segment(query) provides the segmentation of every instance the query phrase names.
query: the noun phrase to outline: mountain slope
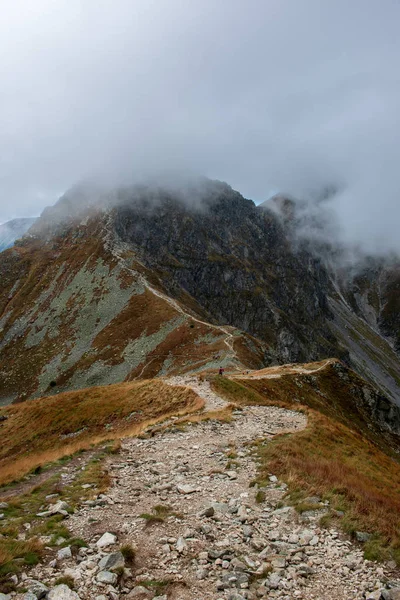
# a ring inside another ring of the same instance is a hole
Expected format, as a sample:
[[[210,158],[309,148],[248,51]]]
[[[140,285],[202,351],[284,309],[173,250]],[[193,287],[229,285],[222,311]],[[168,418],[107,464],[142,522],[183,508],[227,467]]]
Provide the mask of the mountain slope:
[[[330,272],[308,246],[295,244],[286,223],[272,211],[255,205],[222,182],[205,181],[177,189],[153,186],[119,189],[109,192],[83,187],[73,189],[53,207],[47,209],[31,229],[29,235],[0,256],[0,371],[2,376],[0,402],[5,404],[51,393],[148,377],[222,367],[245,369],[292,361],[309,361],[329,357],[341,358],[371,380],[396,402],[400,397],[398,357],[392,352],[389,365],[379,335],[367,343],[373,348],[366,351],[366,341],[360,338],[358,353],[346,332],[342,312],[350,310],[355,323],[366,323],[350,307],[346,299],[338,294]],[[383,354],[378,370],[371,366],[377,354]],[[368,365],[360,356],[369,355]]]

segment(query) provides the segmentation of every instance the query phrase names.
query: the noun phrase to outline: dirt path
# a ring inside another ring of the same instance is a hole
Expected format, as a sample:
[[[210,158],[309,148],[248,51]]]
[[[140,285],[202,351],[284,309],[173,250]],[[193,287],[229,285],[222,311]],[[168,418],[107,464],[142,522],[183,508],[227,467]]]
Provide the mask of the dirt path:
[[[279,598],[283,600],[360,600],[364,597],[374,599],[380,598],[367,593],[384,586],[385,569],[363,560],[361,551],[334,531],[321,529],[317,523],[327,507],[316,498],[308,499],[315,508],[301,517],[289,506],[283,504],[286,488],[272,473],[261,489],[251,485],[258,472],[253,443],[267,443],[275,434],[300,431],[306,426],[306,417],[300,413],[274,407],[251,407],[234,411],[230,424],[208,419],[181,429],[172,427],[154,437],[146,439],[128,438],[123,441],[121,455],[109,457],[108,468],[113,483],[107,495],[86,503],[66,522],[74,535],[89,541],[89,548],[80,550],[79,555],[37,569],[37,578],[53,584],[59,576],[68,575],[74,578],[79,596],[83,600],[118,600],[124,598],[147,600],[157,595],[158,600],[256,600],[260,598]],[[136,548],[135,564],[119,580],[115,574],[99,567],[100,559],[127,543]],[[207,411],[223,407],[226,403],[212,392],[206,382],[185,376],[169,379],[170,383],[189,385],[205,399]],[[114,544],[100,550],[96,542],[106,531],[115,534]]]
[[[179,386],[188,387],[195,391],[198,396],[203,399],[205,403],[204,408],[204,412],[209,412],[225,408],[228,404],[224,399],[219,396],[212,390],[209,382],[205,380],[200,380],[198,377],[189,375],[185,375],[181,376],[176,376],[165,379],[165,383],[174,386]]]
[[[309,374],[311,375],[324,369],[329,365],[337,361],[334,359],[327,359],[316,363],[310,363],[301,365],[293,363],[283,365],[279,365],[255,371],[245,371],[244,373],[231,375],[232,379],[271,379],[280,378],[285,375],[292,374]]]

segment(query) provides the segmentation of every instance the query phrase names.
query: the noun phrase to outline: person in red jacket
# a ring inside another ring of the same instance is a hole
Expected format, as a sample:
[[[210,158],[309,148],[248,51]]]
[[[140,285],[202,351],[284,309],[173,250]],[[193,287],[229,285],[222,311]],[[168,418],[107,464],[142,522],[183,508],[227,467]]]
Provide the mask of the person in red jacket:
[[[224,370],[221,366],[219,369],[219,375],[222,376],[224,372]]]

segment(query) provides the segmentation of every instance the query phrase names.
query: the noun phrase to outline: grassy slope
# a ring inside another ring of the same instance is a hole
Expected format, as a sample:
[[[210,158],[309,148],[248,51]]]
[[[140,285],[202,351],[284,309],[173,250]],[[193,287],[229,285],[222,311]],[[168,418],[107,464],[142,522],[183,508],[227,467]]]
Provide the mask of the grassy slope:
[[[202,402],[193,391],[180,387],[172,387],[154,379],[90,388],[72,392],[67,392],[0,409],[0,416],[5,415],[8,419],[0,423],[0,485],[23,475],[33,468],[106,439],[118,438],[131,433],[138,433],[144,426],[173,414],[181,414],[198,409]]]
[[[304,411],[308,418],[308,428],[294,435],[277,437],[270,444],[257,446],[260,459],[260,480],[268,479],[268,472],[278,474],[288,483],[293,497],[299,502],[307,495],[318,494],[329,500],[332,509],[344,511],[344,515],[340,520],[343,528],[350,534],[358,530],[375,534],[365,548],[367,558],[386,558],[391,556],[400,562],[400,522],[394,515],[400,514],[400,463],[390,450],[387,442],[379,436],[379,431],[369,427],[364,413],[356,407],[357,389],[365,383],[350,371],[348,381],[344,381],[335,374],[334,366],[330,366],[314,375],[286,375],[278,379],[231,380],[217,377],[213,383],[214,388],[232,402],[243,404],[277,405],[287,408]],[[326,524],[337,514],[332,510],[331,516],[325,517]]]

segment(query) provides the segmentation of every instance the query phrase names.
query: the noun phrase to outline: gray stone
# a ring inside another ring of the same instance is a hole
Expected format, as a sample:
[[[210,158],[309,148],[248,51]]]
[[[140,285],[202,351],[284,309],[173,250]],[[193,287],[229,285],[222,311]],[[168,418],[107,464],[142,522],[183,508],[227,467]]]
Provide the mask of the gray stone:
[[[78,594],[72,590],[65,584],[60,584],[53,588],[49,593],[46,600],[80,600]]]
[[[197,491],[198,490],[194,487],[190,485],[180,484],[178,484],[177,487],[178,492],[182,494],[191,494]]]
[[[102,583],[114,585],[117,581],[117,575],[114,573],[110,571],[100,571],[96,576],[96,580],[100,583]]]
[[[253,533],[253,527],[252,527],[248,525],[244,525],[242,528],[244,538],[248,538],[252,537]]]
[[[305,498],[303,502],[306,504],[320,504],[321,502],[321,498],[317,496],[313,496]]]
[[[99,563],[99,569],[102,571],[114,571],[121,568],[124,568],[125,564],[125,559],[121,552],[116,552],[107,555],[102,558]]]
[[[49,506],[48,511],[52,515],[57,514],[61,514],[65,516],[69,514],[68,512],[70,509],[69,505],[64,501],[60,501],[54,504]]]
[[[302,563],[297,566],[296,571],[298,575],[303,577],[307,577],[313,574],[314,572],[314,570],[310,567],[304,563]]]
[[[372,592],[367,592],[365,596],[365,600],[380,600],[382,596],[381,597],[381,592],[380,590],[376,590]]]
[[[271,589],[278,589],[281,578],[278,574],[274,573],[272,573],[269,577],[265,584]]]
[[[200,516],[208,517],[212,517],[214,515],[215,511],[214,507],[212,506],[208,506],[210,507],[206,507],[203,511],[200,512]]]
[[[0,510],[3,510],[8,508],[9,506],[9,504],[5,502],[0,502]]]
[[[57,560],[63,560],[67,559],[72,558],[72,556],[71,547],[69,546],[62,548],[57,552]]]
[[[28,591],[33,593],[38,600],[45,597],[49,589],[47,586],[39,581],[35,580],[31,579],[33,580],[27,580],[24,585],[28,590]]]
[[[183,537],[179,537],[176,544],[176,549],[178,553],[182,554],[187,547],[186,541],[185,541]]]
[[[212,506],[215,510],[215,511],[223,514],[227,514],[229,511],[229,506],[227,503],[219,502],[215,502],[211,504],[213,505]]]
[[[364,543],[370,540],[371,536],[371,534],[364,532],[356,531],[355,535],[358,542]]]
[[[24,594],[23,599],[24,600],[37,600],[37,596],[31,591],[28,591]]]
[[[117,536],[111,533],[107,532],[106,531],[96,543],[97,547],[100,548],[106,547],[112,545],[114,545],[117,541]]]
[[[0,592],[0,600],[11,600],[11,596],[7,594],[4,594]]]
[[[394,588],[387,590],[382,590],[381,593],[383,600],[400,600],[400,587],[396,587],[398,588]]]
[[[232,568],[236,571],[245,571],[247,567],[246,568],[246,564],[237,558],[234,558],[230,563]]]

